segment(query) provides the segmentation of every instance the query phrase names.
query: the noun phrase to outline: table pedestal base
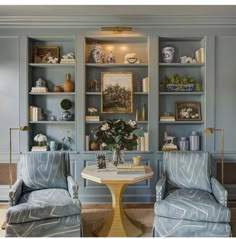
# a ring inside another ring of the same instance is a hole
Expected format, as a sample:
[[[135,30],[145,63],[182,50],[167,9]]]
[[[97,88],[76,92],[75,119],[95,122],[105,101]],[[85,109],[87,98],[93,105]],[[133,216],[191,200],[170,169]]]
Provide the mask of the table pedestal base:
[[[106,219],[104,223],[101,227],[94,231],[94,235],[101,237],[136,237],[140,236],[143,232],[141,228],[141,224],[139,225],[138,226],[138,222],[136,222],[127,216],[124,211],[122,205],[122,200],[123,192],[125,188],[127,185],[123,184],[124,185],[120,184],[110,183],[111,184],[107,184],[107,185],[111,192],[112,196],[112,212]]]

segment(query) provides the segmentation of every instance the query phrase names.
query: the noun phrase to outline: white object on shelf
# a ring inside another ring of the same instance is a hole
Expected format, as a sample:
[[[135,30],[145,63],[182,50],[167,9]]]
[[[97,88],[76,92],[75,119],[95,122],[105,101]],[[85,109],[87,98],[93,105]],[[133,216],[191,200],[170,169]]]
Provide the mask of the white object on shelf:
[[[200,63],[204,63],[205,61],[205,55],[204,48],[201,48],[196,51],[195,52],[195,57],[197,62]]]
[[[144,151],[148,151],[149,149],[149,136],[148,132],[144,132]]]
[[[90,139],[90,135],[86,135],[86,151],[89,151],[89,145]]]
[[[144,77],[146,78],[143,78],[142,83],[143,88],[143,92],[149,92],[149,81],[148,77]]]
[[[141,136],[140,139],[140,144],[141,142],[140,147],[140,151],[145,151],[145,140],[144,136]]]

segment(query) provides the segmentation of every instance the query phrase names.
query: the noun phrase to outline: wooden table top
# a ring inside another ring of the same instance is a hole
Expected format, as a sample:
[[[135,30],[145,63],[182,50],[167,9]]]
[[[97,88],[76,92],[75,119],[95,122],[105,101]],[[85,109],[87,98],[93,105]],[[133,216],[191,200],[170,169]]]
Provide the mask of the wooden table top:
[[[85,167],[81,173],[82,177],[89,180],[99,183],[104,184],[113,183],[117,183],[130,184],[145,180],[146,179],[150,178],[153,176],[153,172],[149,166],[146,166],[146,173],[142,174],[137,173],[136,175],[135,173],[129,174],[119,174],[117,173],[117,169],[114,165],[110,164],[109,163],[107,171],[97,171],[97,166],[95,165],[90,165]]]

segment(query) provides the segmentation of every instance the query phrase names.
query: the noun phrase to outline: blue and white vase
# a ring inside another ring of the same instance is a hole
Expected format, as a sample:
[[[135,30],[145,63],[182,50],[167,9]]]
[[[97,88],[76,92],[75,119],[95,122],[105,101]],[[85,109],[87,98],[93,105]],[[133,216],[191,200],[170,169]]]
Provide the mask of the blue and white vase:
[[[172,46],[167,46],[162,49],[162,54],[163,62],[166,63],[172,63],[174,58],[175,48]]]
[[[104,63],[104,58],[105,54],[104,54],[102,46],[100,44],[96,44],[93,50],[92,51],[93,61],[96,63]]]

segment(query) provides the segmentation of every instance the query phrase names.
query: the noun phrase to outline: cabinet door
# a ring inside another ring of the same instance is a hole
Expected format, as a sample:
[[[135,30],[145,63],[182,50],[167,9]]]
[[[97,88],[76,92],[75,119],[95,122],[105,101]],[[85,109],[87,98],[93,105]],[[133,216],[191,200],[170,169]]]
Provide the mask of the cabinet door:
[[[19,41],[18,37],[0,37],[0,50],[1,54],[0,61],[0,73],[1,77],[0,84],[0,107],[1,117],[0,130],[1,134],[0,147],[0,152],[9,152],[9,127],[19,127],[19,47]],[[12,152],[19,152],[19,138],[17,135],[20,133],[16,131],[14,133],[14,137],[12,137]]]

